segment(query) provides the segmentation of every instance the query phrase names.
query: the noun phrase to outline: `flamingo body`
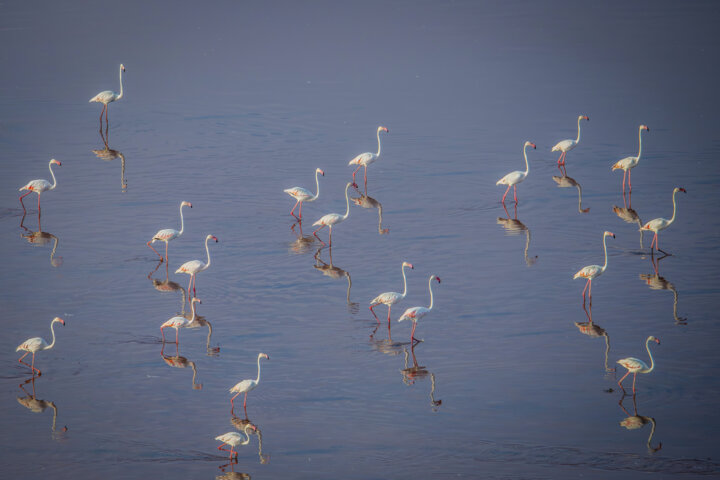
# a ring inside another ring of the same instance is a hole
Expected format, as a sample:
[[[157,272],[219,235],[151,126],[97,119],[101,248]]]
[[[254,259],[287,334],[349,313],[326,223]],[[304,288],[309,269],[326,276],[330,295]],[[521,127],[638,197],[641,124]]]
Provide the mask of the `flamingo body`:
[[[414,332],[417,325],[417,321],[421,319],[425,316],[432,310],[434,303],[434,299],[432,289],[432,280],[435,279],[439,283],[441,283],[441,279],[433,274],[429,278],[428,285],[430,296],[430,305],[426,307],[419,306],[406,309],[405,311],[398,320],[399,323],[405,320],[411,320],[413,324],[411,332],[411,343],[415,343]]]
[[[159,230],[147,244],[162,259],[160,261],[167,260],[167,251],[169,242],[177,238],[183,234],[184,230],[184,217],[182,208],[185,206],[192,208],[192,203],[183,200],[180,205],[181,229],[177,230],[170,228]],[[153,248],[151,244],[157,241],[164,242],[166,245],[166,255],[164,258]]]
[[[313,202],[319,197],[319,181],[318,174],[324,175],[324,171],[317,167],[315,176],[316,182],[316,194],[313,194],[308,190],[302,187],[292,187],[284,190],[285,193],[296,199],[296,203],[291,211],[291,215],[294,215],[294,211],[298,204],[300,205],[299,218],[302,218],[302,204],[305,202]]]
[[[625,378],[631,373],[633,373],[633,393],[635,393],[636,374],[641,373],[650,373],[654,368],[654,360],[649,349],[649,343],[653,341],[660,345],[660,340],[653,336],[649,336],[646,340],[646,347],[651,363],[650,367],[642,360],[632,357],[628,357],[617,361],[617,363],[628,370],[624,376],[618,381],[618,385],[624,390],[622,383]]]
[[[651,243],[651,251],[653,246],[660,251],[658,241],[658,233],[667,228],[675,221],[676,213],[676,208],[675,193],[680,192],[687,193],[685,189],[681,187],[675,187],[672,195],[673,203],[673,216],[669,220],[661,217],[649,221],[640,228],[640,231],[647,230],[654,232],[654,237]]]
[[[49,168],[53,181],[52,185],[48,180],[40,179],[32,180],[22,187],[20,187],[18,191],[22,191],[27,190],[28,192],[20,196],[19,199],[24,211],[26,211],[22,199],[26,196],[33,192],[38,195],[38,210],[40,210],[40,199],[43,192],[55,189],[57,185],[57,182],[52,167],[54,165],[62,166],[61,162],[55,159],[51,159],[49,162]]]
[[[59,317],[55,317],[51,322],[52,343],[48,344],[42,337],[34,337],[26,340],[16,348],[16,352],[23,351],[25,352],[18,361],[26,365],[22,360],[28,353],[32,353],[32,358],[31,369],[34,373],[36,370],[40,376],[41,371],[34,367],[35,354],[40,351],[44,350],[53,349],[55,342],[54,324],[59,323],[65,326],[65,321]]]
[[[517,201],[516,185],[525,180],[529,172],[529,167],[526,150],[528,146],[532,146],[534,150],[536,146],[533,142],[526,141],[524,145],[523,154],[525,159],[526,167],[526,171],[514,171],[507,174],[495,183],[498,185],[507,185],[508,187],[502,199],[503,204],[507,194],[511,186],[514,188],[514,196],[516,203]]]
[[[381,151],[380,132],[383,131],[387,133],[389,130],[383,126],[379,126],[377,129],[378,151],[376,153],[368,152],[362,153],[353,158],[347,165],[359,165],[353,173],[353,180],[352,184],[355,185],[355,176],[357,172],[361,167],[365,167],[364,176],[365,185],[367,185],[367,166],[373,163],[379,159]]]
[[[382,304],[388,306],[388,322],[390,321],[391,307],[395,304],[404,299],[407,293],[407,282],[405,272],[405,266],[414,269],[413,265],[407,262],[403,262],[401,269],[403,277],[404,287],[403,293],[393,292],[385,292],[375,297],[370,303],[370,310],[374,313],[373,307]]]

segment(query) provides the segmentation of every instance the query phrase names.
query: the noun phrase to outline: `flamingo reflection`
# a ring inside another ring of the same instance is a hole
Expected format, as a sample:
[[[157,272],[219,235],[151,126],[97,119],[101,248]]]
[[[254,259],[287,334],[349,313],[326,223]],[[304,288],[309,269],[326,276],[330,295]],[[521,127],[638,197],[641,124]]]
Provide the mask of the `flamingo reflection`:
[[[389,234],[389,228],[382,228],[382,205],[379,201],[374,198],[367,195],[367,192],[364,194],[360,192],[357,186],[353,186],[360,197],[351,197],[351,199],[355,205],[357,205],[363,208],[373,208],[378,210],[378,232],[380,235]]]
[[[174,292],[179,291],[181,294],[181,315],[185,316],[186,289],[176,282],[169,280],[168,262],[159,261],[156,266],[155,269],[148,274],[147,278],[151,280],[155,289],[161,292]],[[165,280],[154,278],[152,276],[159,268],[159,266],[165,264],[166,276]]]
[[[587,213],[591,210],[588,208],[582,209],[582,188],[580,184],[574,179],[565,175],[561,176],[552,176],[552,178],[557,184],[558,188],[564,188],[575,187],[578,192],[578,213]]]
[[[247,473],[237,472],[234,471],[234,466],[238,464],[238,461],[236,457],[232,457],[229,462],[218,467],[224,474],[216,476],[216,480],[250,480],[251,476]],[[230,466],[230,472],[225,470]]]
[[[316,237],[312,235],[304,235],[302,229],[302,221],[297,221],[291,226],[291,230],[296,236],[296,240],[290,243],[289,247],[290,251],[296,254],[305,254],[310,252],[315,241]],[[297,231],[294,229],[298,227]]]
[[[314,256],[316,264],[312,267],[320,271],[325,275],[335,279],[340,279],[346,276],[348,283],[346,298],[348,309],[355,314],[359,308],[359,304],[350,300],[350,295],[352,284],[350,273],[345,270],[333,265],[332,252],[332,248],[329,248],[329,258],[330,262],[329,264],[325,262],[320,258],[320,254],[323,248],[321,246],[317,251]]]
[[[627,223],[634,224],[638,225],[640,234],[640,248],[643,249],[643,244],[644,230],[641,228],[643,224],[637,212],[632,208],[631,203],[631,193],[628,197],[630,198],[630,202],[627,201],[625,195],[623,195],[624,207],[613,206],[613,210],[616,215],[620,218]]]
[[[231,418],[231,422],[235,428],[239,431],[244,432],[247,425],[251,425],[255,428],[251,428],[248,432],[249,435],[256,435],[258,439],[258,452],[259,460],[261,464],[265,464],[269,462],[270,455],[262,453],[262,447],[263,441],[262,432],[258,425],[252,422],[246,417],[242,419],[238,417],[233,415]]]
[[[60,431],[56,430],[56,423],[58,412],[57,406],[51,401],[43,400],[37,398],[35,387],[35,377],[34,373],[31,377],[18,386],[25,393],[25,397],[16,397],[19,404],[28,409],[34,413],[42,413],[48,408],[53,409],[53,415],[51,431],[51,435],[53,439],[60,439],[64,433],[68,430],[66,425]],[[32,383],[32,395],[23,387],[29,383]]]
[[[606,347],[604,357],[604,367],[607,372],[614,372],[615,368],[609,367],[608,360],[610,345],[609,335],[606,330],[593,322],[592,317],[592,304],[589,310],[583,304],[583,310],[584,310],[589,321],[585,322],[575,322],[575,325],[581,333],[592,338],[604,338]]]
[[[201,390],[203,387],[202,383],[196,383],[197,374],[197,370],[195,362],[189,360],[185,357],[179,355],[179,345],[175,343],[176,349],[175,355],[166,355],[164,352],[165,343],[163,343],[161,349],[161,355],[166,364],[171,367],[178,368],[185,368],[190,367],[193,373],[191,382],[192,382],[192,390]]]
[[[123,153],[117,150],[109,148],[107,141],[105,137],[103,137],[104,147],[103,149],[93,149],[92,152],[99,158],[105,161],[109,162],[119,157],[121,161],[121,191],[126,193],[128,185],[125,176],[126,161],[125,157]],[[100,131],[102,136],[102,128]]]
[[[185,327],[187,329],[195,329],[205,327],[207,327],[208,331],[206,342],[206,351],[208,356],[218,356],[220,351],[220,347],[218,346],[212,347],[210,346],[213,329],[212,328],[212,324],[203,316],[195,315],[194,319],[190,319],[189,322]]]
[[[23,225],[21,220],[21,227],[27,232],[20,235],[24,238],[31,244],[35,246],[45,246],[52,240],[54,243],[50,255],[50,262],[53,267],[58,267],[62,265],[63,261],[63,256],[54,257],[59,243],[58,237],[50,233],[41,231],[32,231]],[[23,214],[23,221],[25,217]]]
[[[522,222],[517,219],[517,204],[515,204],[514,211],[514,218],[510,218],[510,216],[505,205],[503,203],[503,207],[508,218],[498,217],[497,220],[497,224],[501,225],[505,230],[506,233],[510,235],[516,235],[524,231],[526,238],[524,252],[524,256],[527,267],[534,265],[537,262],[538,256],[530,257],[528,256],[528,252],[531,239],[531,233],[529,228]]]
[[[415,384],[416,380],[427,378],[428,374],[431,380],[430,401],[431,408],[433,412],[437,412],[439,408],[442,404],[442,400],[436,400],[434,396],[436,385],[436,381],[434,373],[429,372],[425,366],[419,365],[416,357],[415,350],[417,344],[412,344],[409,353],[407,347],[403,347],[404,359],[404,368],[400,371],[402,375],[404,384],[409,385]],[[412,365],[408,365],[409,355],[412,355]]]
[[[673,315],[676,323],[684,325],[687,324],[687,318],[679,317],[677,311],[678,297],[678,293],[673,283],[670,282],[663,277],[659,275],[659,261],[669,256],[667,255],[661,257],[656,260],[654,256],[651,255],[651,260],[654,270],[654,274],[639,274],[640,279],[645,281],[649,287],[654,290],[669,290],[673,292],[674,299],[673,300]]]
[[[657,447],[652,447],[652,439],[654,435],[656,427],[656,420],[652,417],[642,416],[638,414],[636,400],[636,396],[632,395],[634,414],[631,415],[624,407],[623,402],[626,396],[624,393],[619,403],[620,406],[624,412],[628,417],[620,421],[620,425],[628,430],[634,430],[639,429],[650,423],[651,425],[651,430],[646,443],[649,453],[654,453],[658,451],[662,448],[662,442],[659,442]]]

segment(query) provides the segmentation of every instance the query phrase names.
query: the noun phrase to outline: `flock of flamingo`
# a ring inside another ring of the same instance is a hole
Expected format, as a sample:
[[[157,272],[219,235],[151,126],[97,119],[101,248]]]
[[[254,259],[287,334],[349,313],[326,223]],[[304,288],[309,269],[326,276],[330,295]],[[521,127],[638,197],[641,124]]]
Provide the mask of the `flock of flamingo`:
[[[355,178],[360,168],[364,166],[364,184],[367,192],[367,170],[369,166],[379,160],[381,152],[381,133],[389,133],[388,127],[378,126],[376,133],[378,145],[377,152],[363,153],[350,160],[349,165],[357,166],[345,188],[346,210],[344,214],[328,212],[311,225],[318,227],[312,234],[324,245],[317,233],[325,227],[329,229],[328,243],[332,249],[332,232],[334,227],[348,219],[350,213],[348,191],[351,186],[357,188]],[[164,330],[168,328],[175,329],[175,344],[179,346],[179,331],[196,320],[196,304],[202,303],[196,295],[196,275],[210,267],[211,261],[209,246],[210,241],[218,242],[218,238],[209,233],[205,239],[206,261],[192,260],[183,263],[174,273],[190,275],[187,291],[193,295],[188,299],[193,314],[190,320],[183,316],[172,317],[161,325],[162,344],[166,342]],[[160,257],[160,263],[169,262],[168,253],[169,243],[181,237],[185,229],[183,207],[193,208],[191,202],[181,201],[180,206],[180,230],[169,228],[159,230],[146,244]],[[30,338],[18,346],[16,351],[24,351],[18,362],[30,367],[33,374],[41,375],[41,371],[35,367],[35,355],[40,351],[51,349],[55,344],[55,324],[66,325],[65,320],[56,316],[51,322],[52,343],[48,343],[40,337]],[[303,204],[316,201],[320,194],[319,176],[324,176],[324,171],[318,167],[315,171],[315,194],[302,187],[294,187],[283,190],[296,201],[290,213],[301,225]],[[380,305],[387,306],[387,320],[390,325],[392,307],[404,300],[407,294],[406,268],[415,269],[411,263],[403,261],[401,267],[404,288],[402,293],[392,291],[381,293],[371,300],[369,308],[377,320],[374,308]],[[584,266],[573,277],[587,280],[582,293],[584,306],[587,292],[592,306],[592,282],[603,274],[608,266],[606,238],[616,236],[606,230],[603,234],[604,264]],[[419,321],[432,311],[434,303],[432,286],[434,281],[441,282],[437,275],[430,275],[428,282],[430,301],[429,307],[419,306],[407,308],[399,318],[398,322],[409,320],[412,324],[410,343],[413,347],[420,340],[415,337],[415,330]],[[622,388],[622,381],[632,372],[634,393],[637,373],[650,373],[654,368],[654,361],[649,348],[650,342],[661,343],[655,336],[649,336],[645,344],[651,363],[650,367],[640,359],[631,357],[622,359],[617,362],[628,371],[617,383]],[[514,191],[515,208],[518,204],[517,186],[527,178],[529,173],[528,147],[537,148],[534,143],[528,141],[524,143],[523,152],[526,167],[525,171],[514,171],[501,178],[496,184],[508,186],[501,199],[503,207],[511,186]],[[57,187],[53,165],[62,166],[59,161],[53,159],[48,163],[53,182],[42,179],[30,181],[18,190],[26,192],[18,198],[25,212],[23,198],[32,193],[37,194],[38,213],[42,194]],[[581,142],[581,121],[589,121],[588,115],[580,115],[577,120],[577,139],[562,140],[552,147],[552,152],[561,152],[556,164],[564,179],[568,178],[566,172],[566,155]],[[673,214],[670,219],[658,218],[645,223],[639,230],[655,232],[650,249],[666,253],[659,248],[658,233],[671,225],[676,217],[675,194],[686,190],[678,186],[672,192]],[[612,170],[623,170],[623,196],[627,177],[628,190],[632,190],[630,173],[639,163],[642,151],[642,132],[650,130],[646,125],[639,125],[639,148],[637,156],[626,157],[612,165]],[[232,411],[236,396],[244,394],[243,408],[247,408],[247,395],[260,383],[261,361],[270,357],[262,352],[257,355],[257,378],[241,381],[228,390],[234,395],[230,398]],[[229,432],[215,438],[222,443],[217,449],[229,444],[230,457],[237,456],[234,447],[249,442],[248,430],[257,428],[251,424],[247,424],[242,436],[236,432]],[[89,101],[103,103],[100,119],[101,125],[103,113],[108,123],[108,104],[123,98],[122,77],[125,67],[120,64],[120,93],[104,90]],[[165,256],[161,255],[152,245],[156,242],[165,242]],[[22,361],[28,354],[32,354],[31,364]],[[294,211],[299,207],[297,216]]]

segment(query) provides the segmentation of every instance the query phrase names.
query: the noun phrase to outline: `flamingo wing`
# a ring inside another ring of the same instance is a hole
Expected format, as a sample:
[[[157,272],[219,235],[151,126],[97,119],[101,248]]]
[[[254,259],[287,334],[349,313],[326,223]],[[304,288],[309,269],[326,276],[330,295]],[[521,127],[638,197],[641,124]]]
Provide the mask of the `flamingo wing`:
[[[40,337],[34,337],[27,340],[17,347],[16,351],[20,351],[22,350],[30,352],[36,352],[42,349],[47,345],[46,341]]]
[[[246,379],[233,386],[229,391],[233,393],[239,393],[248,392],[255,388],[257,384],[254,380],[250,379]]]
[[[643,225],[642,230],[650,230],[656,232],[665,229],[669,224],[669,220],[662,218],[658,218],[650,221]]]
[[[569,151],[573,149],[576,145],[576,144],[575,140],[570,139],[566,139],[559,142],[554,146],[553,147],[551,151],[555,152],[556,151],[568,152]]]
[[[152,241],[169,241],[175,239],[179,235],[179,231],[172,229],[164,229],[157,232],[153,237]]]
[[[412,307],[408,308],[398,320],[398,322],[405,320],[409,320],[416,321],[420,319],[426,315],[430,310],[425,307]]]
[[[205,263],[199,260],[192,260],[185,263],[178,268],[175,273],[181,273],[192,274],[196,273],[202,269],[205,265]]]
[[[375,304],[382,303],[380,304],[390,305],[395,304],[403,298],[402,294],[395,292],[386,292],[379,295],[373,299],[370,303]]]
[[[573,279],[582,278],[595,278],[602,271],[602,267],[598,265],[590,265],[583,268],[574,275]]]
[[[631,372],[635,371],[650,368],[641,360],[633,357],[629,357],[617,361],[618,365],[619,364]]]
[[[323,216],[312,225],[315,226],[327,225],[327,226],[336,224],[342,217],[341,215],[335,213],[331,213]]]
[[[350,161],[348,165],[367,165],[373,162],[377,159],[377,155],[370,152],[366,152],[358,155]]]
[[[33,192],[39,193],[43,192],[51,188],[52,184],[48,181],[43,179],[37,179],[29,182],[26,185],[19,189],[19,191],[26,190],[35,191]]]
[[[496,185],[514,185],[522,182],[526,178],[525,172],[521,171],[514,171],[509,173],[502,178],[496,182]]]
[[[221,441],[221,442],[229,444],[234,445],[242,441],[242,438],[240,434],[236,432],[228,432],[226,433],[215,437],[215,440]]]
[[[301,187],[293,187],[284,190],[284,192],[288,194],[298,200],[305,200],[314,196],[313,194],[306,189]]]
[[[94,97],[89,100],[89,102],[98,102],[106,104],[112,102],[117,98],[117,94],[111,90],[107,90],[99,93]]]
[[[187,324],[189,322],[185,318],[180,316],[176,316],[171,318],[162,324],[161,328],[168,328],[166,327],[178,328],[183,326]]]

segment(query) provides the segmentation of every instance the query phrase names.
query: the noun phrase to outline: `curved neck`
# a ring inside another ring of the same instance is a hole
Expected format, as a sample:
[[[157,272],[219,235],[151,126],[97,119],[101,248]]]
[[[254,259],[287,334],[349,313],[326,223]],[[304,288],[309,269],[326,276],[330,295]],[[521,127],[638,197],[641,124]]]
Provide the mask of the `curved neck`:
[[[379,156],[381,152],[381,148],[380,133],[381,130],[379,128],[377,131],[378,149],[376,156]]]
[[[257,359],[257,365],[258,371],[257,376],[255,382],[256,384],[259,383],[261,376],[261,368],[260,361],[262,357],[259,355]]]
[[[346,185],[345,193],[346,201],[346,211],[344,215],[343,214],[343,219],[346,219],[349,215],[349,203],[348,190],[350,186],[350,184]]]
[[[402,270],[403,281],[404,283],[404,287],[402,295],[403,299],[406,296],[407,292],[407,285],[405,269],[405,265],[403,265],[401,270]]]
[[[429,280],[429,284],[430,300],[430,304],[428,308],[428,309],[432,309],[433,307],[434,301],[433,297],[432,284],[433,276],[431,276]]]
[[[641,156],[642,148],[642,133],[643,129],[641,128],[639,128],[639,135],[638,133],[639,139],[639,148],[637,157],[637,161],[639,161]]]
[[[578,191],[578,210],[581,214],[582,212],[582,191],[581,187],[579,183],[576,183],[576,187]]]
[[[672,198],[673,202],[673,213],[672,217],[669,221],[668,226],[674,222],[676,214],[676,201],[675,196],[677,192],[677,190],[674,190]]]
[[[315,197],[316,199],[319,195],[319,176],[318,178],[319,172],[316,170],[315,178],[316,182],[316,192]]]
[[[52,342],[46,347],[43,349],[49,349],[53,348],[56,340],[56,338],[54,330],[54,326],[55,322],[53,321],[51,324]]]
[[[607,266],[608,262],[607,252],[606,243],[607,235],[604,235],[603,238],[603,243],[605,259],[604,266],[603,264],[602,271],[604,272]]]
[[[580,125],[582,118],[581,116],[578,120],[577,125],[578,123],[578,130],[577,137],[575,141],[576,144],[579,143],[581,136],[581,127]]]
[[[182,234],[184,230],[184,226],[183,207],[185,205],[181,204],[180,209],[181,224],[181,228],[178,234],[178,236],[182,235]]]
[[[248,444],[250,441],[250,436],[248,432],[249,426],[249,424],[244,428],[242,433],[245,435],[245,440],[241,443],[244,445]]]
[[[527,146],[529,145],[525,145],[523,151],[523,153],[526,165],[525,175],[527,175],[529,172],[529,165],[527,155]]]
[[[210,266],[211,260],[209,253],[209,251],[208,242],[210,238],[206,238],[205,245],[206,249],[207,261],[204,269],[206,269]]]
[[[651,364],[649,368],[649,369],[643,371],[643,373],[650,373],[654,368],[654,361],[653,357],[649,348],[650,339],[648,338],[646,341],[646,349],[648,353],[650,360]]]
[[[191,323],[195,321],[196,319],[196,315],[195,304],[198,302],[192,301],[191,304],[191,308],[192,316],[190,322]]]
[[[49,165],[49,169],[53,180],[53,184],[52,185],[49,189],[51,190],[55,188],[56,188],[56,178],[53,171],[52,167],[53,163],[50,163]]]
[[[119,95],[118,95],[116,99],[119,100],[123,95],[122,73],[122,67],[120,67],[119,71],[120,89]]]
[[[58,237],[53,235],[54,240],[54,244],[51,252],[50,259],[52,263],[58,244],[59,240]]]

